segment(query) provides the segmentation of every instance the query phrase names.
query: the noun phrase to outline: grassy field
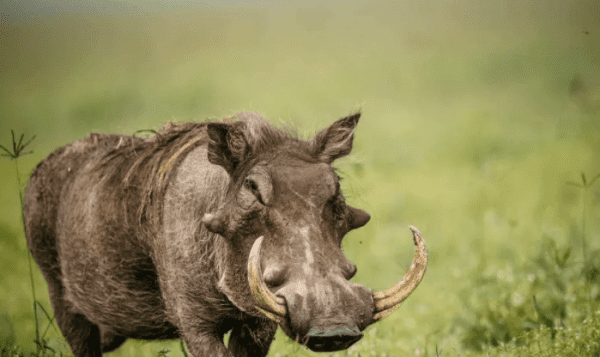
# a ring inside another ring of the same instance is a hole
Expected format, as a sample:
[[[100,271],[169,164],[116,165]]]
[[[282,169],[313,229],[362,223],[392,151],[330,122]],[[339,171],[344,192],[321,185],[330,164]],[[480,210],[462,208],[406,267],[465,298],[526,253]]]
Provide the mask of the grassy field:
[[[487,356],[491,355],[600,356],[600,180],[591,180],[600,170],[600,5],[595,1],[518,2],[485,0],[474,2],[419,0],[408,3],[356,1],[325,5],[307,3],[219,8],[207,7],[120,15],[70,14],[16,18],[2,15],[0,42],[0,145],[10,145],[11,131],[37,137],[30,146],[34,152],[18,160],[22,187],[17,184],[14,161],[2,156],[0,168],[0,346],[19,346],[26,351],[34,351],[35,328],[26,244],[22,228],[19,194],[35,164],[57,148],[93,132],[132,134],[139,129],[158,129],[166,121],[191,121],[225,117],[242,110],[256,110],[276,124],[294,124],[306,138],[334,120],[359,108],[364,113],[356,133],[353,154],[336,163],[345,178],[342,186],[350,203],[372,213],[371,223],[347,236],[343,248],[359,270],[354,280],[376,290],[393,284],[409,265],[413,252],[409,223],[418,227],[426,238],[431,262],[422,284],[394,315],[366,330],[364,338],[352,348],[331,356]],[[155,343],[130,341],[110,356],[182,356],[178,341]],[[317,356],[279,333],[268,356]],[[45,282],[34,265],[36,297],[51,315]],[[53,326],[44,335],[50,348],[58,352],[69,350]],[[38,310],[38,320],[43,332],[49,320]]]

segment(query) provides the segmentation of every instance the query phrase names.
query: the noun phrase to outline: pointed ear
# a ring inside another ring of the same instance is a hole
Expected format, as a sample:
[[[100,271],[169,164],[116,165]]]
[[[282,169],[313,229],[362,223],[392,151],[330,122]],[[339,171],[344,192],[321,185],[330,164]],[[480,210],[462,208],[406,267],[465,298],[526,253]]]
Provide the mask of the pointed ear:
[[[361,113],[357,113],[340,119],[327,128],[318,133],[311,141],[312,154],[319,158],[320,161],[327,163],[331,163],[336,159],[347,155],[351,152],[353,140],[354,129],[357,124],[360,117]]]
[[[207,124],[207,131],[209,140],[208,147],[208,159],[212,164],[221,165],[230,174],[234,171],[237,166],[246,156],[248,147],[242,131],[242,127],[243,123],[238,122],[232,123],[222,123],[216,122]]]

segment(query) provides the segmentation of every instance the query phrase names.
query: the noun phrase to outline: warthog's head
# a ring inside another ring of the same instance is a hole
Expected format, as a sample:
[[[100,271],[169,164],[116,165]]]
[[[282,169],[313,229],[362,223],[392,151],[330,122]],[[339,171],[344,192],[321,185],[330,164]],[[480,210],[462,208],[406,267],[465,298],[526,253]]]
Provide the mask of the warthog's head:
[[[412,227],[417,247],[413,263],[402,281],[384,292],[374,293],[361,285],[348,282],[356,274],[356,266],[346,259],[341,248],[342,239],[348,231],[364,226],[371,218],[367,212],[347,205],[340,189],[339,178],[331,165],[334,160],[351,153],[354,129],[361,114],[352,115],[337,121],[308,141],[296,139],[270,126],[256,114],[244,114],[244,120],[231,123],[211,123],[208,127],[209,141],[208,154],[209,161],[225,168],[231,179],[226,200],[218,210],[205,215],[202,220],[207,229],[224,237],[228,250],[225,270],[218,286],[238,308],[251,314],[262,314],[278,323],[289,337],[315,351],[333,351],[347,348],[362,337],[362,331],[369,325],[386,316],[417,287],[426,269],[427,257],[423,240],[417,230]]]

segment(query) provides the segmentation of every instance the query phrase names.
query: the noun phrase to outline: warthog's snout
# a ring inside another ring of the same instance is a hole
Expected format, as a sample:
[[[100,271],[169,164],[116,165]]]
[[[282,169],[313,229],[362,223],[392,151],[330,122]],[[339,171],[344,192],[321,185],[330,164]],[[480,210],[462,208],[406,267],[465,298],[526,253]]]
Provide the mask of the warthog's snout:
[[[403,279],[385,291],[374,293],[360,285],[334,278],[322,278],[299,279],[282,285],[283,287],[275,292],[271,291],[265,282],[262,271],[260,253],[264,237],[257,238],[251,250],[248,262],[248,278],[256,303],[256,308],[266,316],[280,325],[287,335],[314,351],[321,352],[335,351],[347,348],[362,338],[362,331],[369,325],[387,316],[405,300],[421,281],[427,266],[427,255],[423,238],[417,229],[411,226],[416,250],[411,266],[406,272]]]
[[[287,314],[280,325],[285,333],[291,338],[317,352],[330,351],[335,351],[347,348],[357,341],[362,337],[362,332],[372,321],[374,303],[369,290],[362,286],[340,278],[317,278],[310,276],[305,279],[297,279],[284,285],[273,294],[284,300]]]

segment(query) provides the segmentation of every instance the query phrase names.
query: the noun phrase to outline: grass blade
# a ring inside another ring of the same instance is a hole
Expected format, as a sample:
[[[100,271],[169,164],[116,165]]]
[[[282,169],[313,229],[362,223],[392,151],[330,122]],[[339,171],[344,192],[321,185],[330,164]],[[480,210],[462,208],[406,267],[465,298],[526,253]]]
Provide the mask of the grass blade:
[[[45,350],[49,350],[53,352],[53,354],[56,354],[56,351],[51,347],[47,345],[47,341],[35,341],[35,342],[42,351],[44,351],[44,352],[41,352],[45,355]]]
[[[0,144],[0,149],[4,150],[7,154],[2,154],[2,156],[8,156],[13,157],[13,155],[8,149],[1,145]]]
[[[17,149],[20,151],[22,142],[24,137],[24,132],[21,136],[17,145]]]
[[[44,307],[40,302],[36,300],[35,302],[41,309],[44,314],[48,320],[49,322],[54,328],[57,333],[59,333],[58,329],[56,327],[53,323],[55,317],[50,317],[50,315]],[[42,335],[42,339],[45,334],[45,331],[44,334]],[[48,326],[46,329],[47,330]]]
[[[51,326],[54,326],[54,321],[49,321],[47,325],[42,334],[42,339],[46,337],[45,336],[47,332]]]
[[[33,135],[26,143],[22,145],[22,147],[23,149],[31,143],[36,137],[36,135]]]
[[[13,147],[13,152],[16,153],[17,149],[16,151],[16,146],[14,145],[16,145],[14,132],[11,128],[12,143]]]
[[[185,348],[183,340],[180,340],[180,346],[181,350],[183,353],[185,357],[189,357],[189,356],[186,351]]]

